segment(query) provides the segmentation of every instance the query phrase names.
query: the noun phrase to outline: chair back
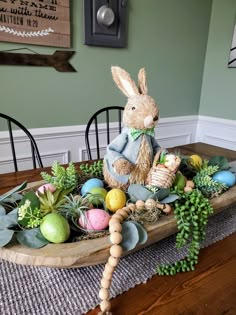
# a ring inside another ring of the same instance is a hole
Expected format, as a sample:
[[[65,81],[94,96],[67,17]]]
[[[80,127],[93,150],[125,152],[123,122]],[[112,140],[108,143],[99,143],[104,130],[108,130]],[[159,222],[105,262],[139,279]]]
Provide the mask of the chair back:
[[[118,133],[121,133],[122,127],[122,113],[125,107],[117,106],[109,106],[111,107],[106,107],[99,110],[92,115],[87,124],[85,132],[85,139],[87,154],[89,160],[97,159],[101,159],[101,153],[102,149],[100,146],[101,142],[99,138],[104,135],[104,125],[105,127],[106,141],[106,145],[110,144],[111,138],[111,132],[113,133],[114,129],[114,122],[111,130],[111,122],[112,124],[111,117],[113,121],[113,123],[115,118],[118,125]],[[102,125],[103,130],[102,135],[99,132],[99,121],[105,122],[105,126],[103,123]],[[92,157],[92,153],[95,149],[96,152],[95,157]],[[95,137],[95,141],[93,141],[93,149],[91,143],[93,137]],[[91,127],[94,126],[94,128]]]
[[[9,116],[2,113],[0,113],[0,118],[4,119],[7,123],[8,130],[9,134],[10,143],[15,173],[16,172],[18,171],[18,166],[16,153],[14,137],[14,132],[12,128],[12,124],[16,126],[20,129],[26,134],[30,141],[31,148],[31,152],[33,167],[35,170],[36,166],[36,161],[37,159],[38,166],[42,169],[43,165],[39,151],[35,140],[31,133],[27,130],[28,129],[15,119]]]

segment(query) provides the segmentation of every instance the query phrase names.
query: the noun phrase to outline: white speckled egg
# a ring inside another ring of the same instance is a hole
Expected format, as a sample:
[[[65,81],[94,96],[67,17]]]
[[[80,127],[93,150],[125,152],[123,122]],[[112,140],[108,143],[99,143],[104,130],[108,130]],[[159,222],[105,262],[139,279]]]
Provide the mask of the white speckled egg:
[[[213,180],[214,180],[220,183],[224,184],[229,187],[233,187],[231,186],[235,185],[236,179],[235,175],[229,171],[221,171],[217,172],[212,176]]]
[[[81,215],[78,221],[79,226],[80,226],[85,229],[90,230],[98,231],[99,230],[103,230],[107,228],[109,223],[110,217],[110,216],[105,210],[99,209],[89,209],[91,210],[87,210],[85,214]]]
[[[84,195],[89,192],[92,188],[97,187],[103,187],[104,185],[103,181],[97,178],[92,178],[88,180],[83,184],[83,185],[81,189],[81,195]]]

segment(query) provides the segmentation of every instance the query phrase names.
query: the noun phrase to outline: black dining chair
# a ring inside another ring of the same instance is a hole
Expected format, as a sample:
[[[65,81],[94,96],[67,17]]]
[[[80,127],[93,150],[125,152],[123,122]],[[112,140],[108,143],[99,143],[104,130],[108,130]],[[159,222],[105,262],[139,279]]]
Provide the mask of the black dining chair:
[[[122,113],[125,107],[117,106],[108,106],[110,107],[105,107],[95,112],[89,120],[86,127],[85,134],[85,139],[87,154],[89,160],[97,159],[101,159],[101,151],[105,149],[101,147],[100,148],[101,138],[104,134],[104,129],[106,136],[106,144],[108,145],[111,140],[111,134],[114,138],[114,132],[117,130],[120,135],[122,128]],[[92,152],[96,150],[95,158],[92,157]],[[115,121],[118,125],[118,131],[114,125]],[[93,149],[91,143],[93,137]],[[100,125],[100,123],[105,123],[105,129],[104,124]],[[111,128],[111,123],[113,124]],[[101,126],[103,127],[101,131]],[[95,137],[95,142],[94,140]]]
[[[33,167],[34,169],[37,168],[36,163],[36,159],[39,167],[42,168],[43,166],[42,160],[35,140],[31,133],[27,130],[27,128],[20,123],[20,122],[13,118],[9,116],[2,113],[0,113],[0,118],[4,119],[6,121],[9,134],[11,149],[14,167],[15,172],[19,171],[18,170],[18,166],[16,153],[14,137],[14,132],[12,128],[12,126],[16,126],[20,129],[26,134],[30,141]]]

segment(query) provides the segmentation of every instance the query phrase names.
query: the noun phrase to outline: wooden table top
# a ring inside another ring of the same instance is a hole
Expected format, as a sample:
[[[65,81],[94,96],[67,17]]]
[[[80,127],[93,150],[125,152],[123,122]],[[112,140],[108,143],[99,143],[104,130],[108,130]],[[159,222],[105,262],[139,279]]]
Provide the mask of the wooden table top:
[[[234,234],[200,251],[199,261],[195,271],[185,273],[181,273],[174,276],[155,276],[145,284],[139,285],[134,288],[111,300],[113,314],[118,315],[209,315],[221,315],[225,314],[230,315],[236,315],[236,232]],[[236,160],[236,151],[228,150],[213,146],[201,143],[182,146],[170,149],[170,151],[179,151],[184,154],[189,155],[196,153],[204,157],[219,155],[225,156],[229,161]],[[24,171],[16,173],[0,174],[0,194],[12,188],[26,180],[30,182],[36,181],[41,179],[40,175],[41,169]],[[95,315],[100,310],[97,308],[87,313],[87,315]]]

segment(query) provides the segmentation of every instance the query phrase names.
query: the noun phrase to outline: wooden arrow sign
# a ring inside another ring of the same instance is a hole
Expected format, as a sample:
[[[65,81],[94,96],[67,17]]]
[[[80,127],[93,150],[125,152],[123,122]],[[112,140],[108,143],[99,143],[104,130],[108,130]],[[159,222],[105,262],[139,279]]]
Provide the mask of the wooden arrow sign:
[[[62,72],[76,72],[76,71],[73,66],[69,63],[69,59],[74,55],[75,51],[54,51],[56,52],[52,55],[32,54],[21,53],[5,52],[0,52],[0,65],[31,66],[37,66],[54,67],[57,71]]]

